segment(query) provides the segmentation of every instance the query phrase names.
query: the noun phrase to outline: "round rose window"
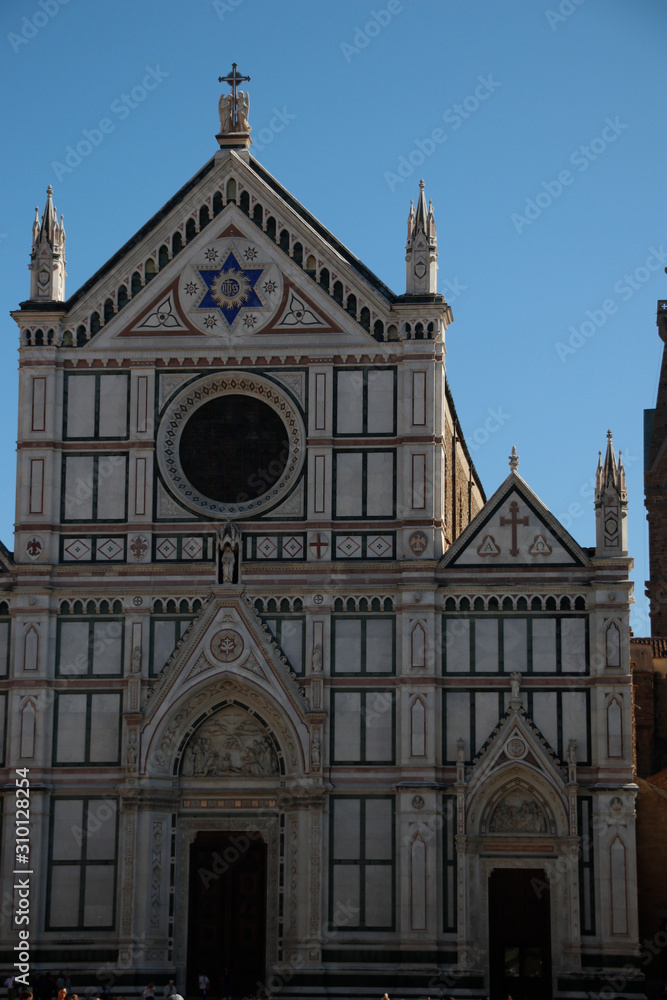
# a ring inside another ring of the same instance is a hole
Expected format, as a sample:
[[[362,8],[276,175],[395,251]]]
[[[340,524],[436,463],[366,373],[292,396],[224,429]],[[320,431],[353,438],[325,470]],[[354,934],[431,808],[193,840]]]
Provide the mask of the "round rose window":
[[[158,461],[163,478],[170,490],[180,501],[196,511],[216,516],[246,516],[264,511],[282,500],[296,484],[305,457],[305,427],[294,403],[284,390],[262,376],[237,373],[211,376],[194,381],[171,400],[162,416],[158,436]]]
[[[227,504],[238,504],[260,496],[283,475],[289,454],[288,432],[277,412],[257,398],[233,394],[218,397],[206,403],[193,413],[184,428],[180,439],[179,452],[182,469],[190,483],[205,496]]]

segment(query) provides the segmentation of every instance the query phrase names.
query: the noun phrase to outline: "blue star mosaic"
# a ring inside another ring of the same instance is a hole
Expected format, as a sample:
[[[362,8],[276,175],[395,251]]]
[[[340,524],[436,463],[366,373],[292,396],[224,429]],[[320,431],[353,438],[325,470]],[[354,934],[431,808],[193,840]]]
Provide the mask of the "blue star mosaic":
[[[219,309],[230,327],[243,308],[262,308],[264,304],[255,291],[255,286],[263,272],[263,268],[246,269],[238,262],[232,251],[219,269],[203,270],[197,269],[207,288],[206,294],[199,304],[198,309]]]

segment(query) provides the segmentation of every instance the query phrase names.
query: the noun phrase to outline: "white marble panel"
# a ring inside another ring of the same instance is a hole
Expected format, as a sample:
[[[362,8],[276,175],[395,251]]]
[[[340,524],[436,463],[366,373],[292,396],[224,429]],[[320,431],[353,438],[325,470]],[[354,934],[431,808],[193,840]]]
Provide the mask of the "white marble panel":
[[[368,374],[368,408],[367,427],[368,433],[392,433],[394,428],[394,374],[392,370],[384,370],[374,371],[370,370]]]
[[[360,725],[361,695],[357,692],[334,692],[334,759],[339,762],[359,760],[361,754]]]
[[[95,407],[95,391],[96,375],[78,375],[67,377],[67,437],[92,437],[94,433]]]
[[[127,398],[128,384],[128,376],[123,374],[100,376],[99,413],[99,436],[104,437],[124,437],[127,432],[127,420],[128,402]]]
[[[119,734],[121,699],[119,695],[114,693],[104,694],[99,693],[92,696],[91,703],[90,736],[90,759],[92,763],[99,762],[112,762],[118,759],[119,749],[118,742]]]

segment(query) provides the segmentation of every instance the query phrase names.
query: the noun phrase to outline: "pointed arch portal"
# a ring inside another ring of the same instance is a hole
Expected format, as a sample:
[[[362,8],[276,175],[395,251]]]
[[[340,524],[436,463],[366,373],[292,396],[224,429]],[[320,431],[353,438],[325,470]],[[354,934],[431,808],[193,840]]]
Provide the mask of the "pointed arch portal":
[[[210,980],[211,997],[226,996],[223,981],[228,974],[232,996],[259,995],[258,984],[265,982],[266,962],[267,873],[267,845],[256,829],[245,829],[241,821],[238,830],[199,831],[190,848],[190,873],[188,927],[187,996],[196,996],[198,992],[198,975],[202,970]]]
[[[499,868],[491,872],[489,879],[489,952],[491,997],[523,997],[527,1000],[551,1000],[551,949],[550,888],[546,872],[542,869],[520,868]]]

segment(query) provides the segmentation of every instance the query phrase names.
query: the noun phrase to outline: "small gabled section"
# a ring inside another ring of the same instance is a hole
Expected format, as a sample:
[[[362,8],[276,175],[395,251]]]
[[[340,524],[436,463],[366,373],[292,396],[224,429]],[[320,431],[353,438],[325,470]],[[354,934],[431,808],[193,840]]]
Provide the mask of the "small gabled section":
[[[500,567],[507,569],[520,569],[526,567],[588,566],[590,562],[583,550],[531,489],[517,472],[518,458],[514,449],[510,462],[510,475],[443,556],[440,566],[461,568]]]
[[[552,837],[563,836],[576,831],[576,766],[575,762],[576,746],[573,740],[567,754],[573,760],[564,765],[534,722],[527,716],[518,696],[518,680],[509,707],[457,783],[464,795],[466,806],[466,832],[472,836]]]
[[[149,692],[144,707],[145,722],[149,723],[157,715],[164,704],[173,704],[181,695],[204,679],[212,679],[229,672],[256,684],[277,701],[288,705],[301,717],[309,710],[304,691],[271,634],[252,605],[238,597],[227,594],[223,596],[210,596],[182,638]]]

